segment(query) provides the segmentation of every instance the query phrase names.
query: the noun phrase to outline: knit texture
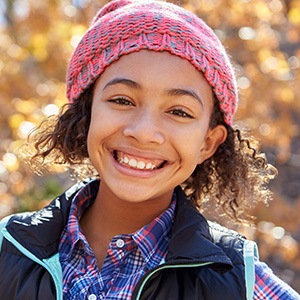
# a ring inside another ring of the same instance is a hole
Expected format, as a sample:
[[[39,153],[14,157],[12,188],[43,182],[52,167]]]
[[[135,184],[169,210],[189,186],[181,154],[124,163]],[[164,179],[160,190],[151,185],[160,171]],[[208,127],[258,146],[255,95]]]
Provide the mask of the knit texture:
[[[191,62],[197,70],[201,71],[213,90],[219,102],[220,108],[224,114],[226,124],[232,125],[233,117],[237,107],[238,97],[235,78],[232,66],[224,48],[211,28],[198,17],[192,13],[174,4],[150,0],[114,0],[103,7],[97,14],[88,30],[82,38],[71,57],[67,74],[67,97],[70,102],[76,101],[80,96],[101,74],[105,68],[124,55],[144,49],[160,52],[167,51]]]

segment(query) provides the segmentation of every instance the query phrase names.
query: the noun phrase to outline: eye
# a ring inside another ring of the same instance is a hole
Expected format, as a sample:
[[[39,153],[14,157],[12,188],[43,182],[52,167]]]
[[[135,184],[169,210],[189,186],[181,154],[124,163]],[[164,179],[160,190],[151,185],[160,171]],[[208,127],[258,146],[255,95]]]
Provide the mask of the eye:
[[[121,96],[119,97],[115,97],[108,100],[108,102],[113,103],[124,106],[134,106],[134,103],[132,101],[125,97],[121,97]]]
[[[192,119],[195,118],[188,113],[182,109],[178,108],[174,109],[173,109],[169,111],[169,113],[175,116],[177,116],[183,118],[188,118]]]

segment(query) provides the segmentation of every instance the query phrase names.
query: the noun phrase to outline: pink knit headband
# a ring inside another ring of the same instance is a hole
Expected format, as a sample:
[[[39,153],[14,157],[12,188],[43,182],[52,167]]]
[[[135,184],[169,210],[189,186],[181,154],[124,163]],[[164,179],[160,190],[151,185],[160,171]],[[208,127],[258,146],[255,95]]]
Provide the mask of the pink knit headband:
[[[237,106],[238,98],[235,78],[231,64],[223,46],[210,28],[194,14],[176,5],[164,2],[148,0],[114,0],[103,7],[95,17],[91,26],[79,43],[71,58],[67,74],[67,96],[70,102],[75,101],[101,74],[105,68],[117,60],[123,55],[143,49],[148,49],[154,51],[167,51],[191,62],[197,69],[201,71],[212,88],[219,102],[220,108],[225,116],[225,122],[231,126]]]

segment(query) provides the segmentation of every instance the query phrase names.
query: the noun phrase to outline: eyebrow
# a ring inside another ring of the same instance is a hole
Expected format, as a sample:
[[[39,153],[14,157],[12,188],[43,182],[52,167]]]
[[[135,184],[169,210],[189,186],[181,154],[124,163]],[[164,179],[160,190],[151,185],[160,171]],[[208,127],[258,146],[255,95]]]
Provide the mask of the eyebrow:
[[[111,86],[118,84],[122,84],[132,88],[139,89],[141,88],[141,85],[140,85],[136,82],[132,80],[126,78],[122,78],[118,77],[111,80],[104,86],[103,91],[108,87]]]
[[[172,96],[189,96],[195,99],[199,102],[202,107],[204,106],[203,102],[201,98],[195,91],[189,89],[185,89],[175,88],[166,91],[166,94]]]
[[[174,88],[165,91],[165,94],[171,96],[189,96],[193,98],[199,102],[203,108],[204,104],[200,96],[194,91],[189,89]],[[140,84],[130,79],[121,77],[116,77],[118,78],[114,78],[111,80],[104,86],[103,91],[108,87],[111,86],[118,84],[122,84],[131,88],[137,89],[141,89],[142,87]]]

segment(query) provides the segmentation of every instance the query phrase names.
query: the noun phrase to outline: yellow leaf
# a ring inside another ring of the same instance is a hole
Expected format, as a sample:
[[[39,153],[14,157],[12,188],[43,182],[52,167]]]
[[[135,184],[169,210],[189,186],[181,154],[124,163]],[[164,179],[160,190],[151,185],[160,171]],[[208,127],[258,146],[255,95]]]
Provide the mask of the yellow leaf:
[[[11,115],[8,119],[8,123],[11,128],[16,129],[18,128],[21,123],[25,120],[25,118],[23,114],[17,113],[19,114],[15,114]]]
[[[300,26],[300,7],[295,7],[291,9],[290,10],[288,14],[288,18],[290,22],[298,26],[299,24]]]

